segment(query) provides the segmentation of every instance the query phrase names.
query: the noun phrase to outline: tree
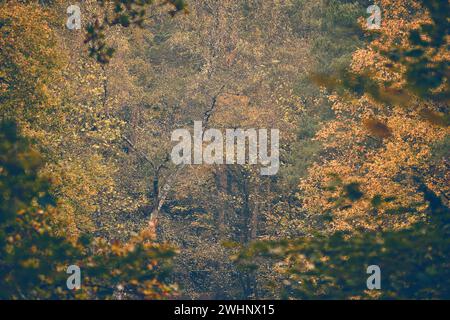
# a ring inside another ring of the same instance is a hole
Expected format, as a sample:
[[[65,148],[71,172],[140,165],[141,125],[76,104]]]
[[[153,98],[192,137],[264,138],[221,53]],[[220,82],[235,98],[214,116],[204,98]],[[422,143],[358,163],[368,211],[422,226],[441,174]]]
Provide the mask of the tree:
[[[435,9],[441,6],[433,1],[381,1],[384,17],[380,34],[365,47],[354,51],[350,69],[333,78],[328,77],[319,81],[335,90],[330,96],[337,119],[327,122],[315,137],[325,142],[319,161],[310,168],[309,175],[301,181],[299,197],[310,218],[319,221],[322,231],[294,240],[254,243],[236,257],[248,268],[254,267],[251,261],[255,256],[275,257],[275,267],[286,276],[283,297],[296,298],[380,298],[445,299],[449,297],[448,285],[444,279],[448,279],[448,226],[449,220],[448,187],[444,181],[448,168],[446,161],[434,146],[445,144],[448,131],[443,118],[447,109],[440,101],[447,91],[445,77],[435,73],[435,63],[441,66],[448,64],[448,58],[442,51],[445,46],[442,33],[435,34],[436,30],[447,30],[449,22],[444,22]],[[366,268],[370,265],[380,265],[382,272],[382,291],[369,291],[366,286]],[[417,33],[428,40],[419,45],[430,46],[428,50],[417,52]],[[393,52],[399,54],[394,62],[391,58]],[[405,97],[411,105],[405,106]]]
[[[2,175],[1,222],[1,298],[117,298],[117,291],[143,298],[163,298],[175,290],[167,281],[167,269],[174,251],[166,245],[154,245],[152,232],[144,228],[121,239],[96,238],[92,231],[93,214],[99,209],[98,200],[114,193],[114,170],[107,153],[97,151],[96,144],[102,144],[105,150],[111,150],[111,142],[117,134],[119,123],[101,116],[101,112],[93,112],[93,106],[100,105],[107,111],[103,97],[104,79],[92,80],[103,69],[98,66],[87,72],[94,65],[82,59],[82,73],[69,73],[77,69],[62,49],[64,31],[55,26],[59,16],[59,2],[42,5],[20,1],[9,1],[0,3],[0,26],[2,46],[1,84],[2,162],[0,166]],[[82,291],[70,292],[65,288],[66,269],[71,263],[82,267]],[[75,93],[80,82],[86,84],[75,98]],[[91,134],[83,134],[84,128],[88,128]],[[78,82],[68,80],[75,75]],[[123,199],[115,199],[124,207]],[[20,128],[21,135],[17,133],[16,126]]]
[[[300,182],[300,196],[307,211],[323,217],[331,230],[353,230],[357,228],[373,230],[381,230],[387,228],[400,228],[423,218],[426,207],[421,200],[421,195],[417,191],[418,186],[412,177],[417,174],[425,178],[427,184],[439,195],[445,197],[447,192],[442,172],[446,172],[446,162],[444,158],[434,156],[436,143],[444,140],[447,134],[446,127],[423,116],[424,109],[436,116],[446,108],[441,104],[415,97],[408,106],[394,102],[403,96],[393,92],[396,86],[407,87],[410,81],[400,62],[394,67],[384,53],[399,43],[406,48],[410,45],[409,35],[416,26],[428,22],[417,2],[387,2],[382,3],[385,12],[382,27],[377,38],[370,42],[368,46],[355,51],[350,69],[352,74],[359,75],[352,78],[344,78],[343,82],[353,79],[366,79],[366,75],[372,75],[369,81],[380,83],[391,81],[391,87],[385,87],[380,94],[387,97],[392,94],[396,100],[386,104],[386,100],[381,101],[375,97],[370,88],[359,87],[360,94],[355,97],[346,95],[338,89],[329,96],[336,119],[328,122],[316,135],[316,139],[323,142],[324,149],[319,160],[310,170],[310,175]],[[362,192],[359,199],[358,192]]]
[[[30,148],[28,140],[19,135],[16,126],[13,122],[2,122],[0,126],[1,143],[0,148],[0,214],[0,298],[8,299],[95,298],[99,299],[112,298],[118,287],[123,291],[147,298],[166,298],[176,289],[167,282],[167,263],[174,253],[169,247],[154,245],[151,240],[153,235],[145,231],[124,245],[116,243],[111,246],[100,240],[91,240],[86,234],[72,241],[64,237],[55,235],[51,217],[58,214],[60,209],[55,206],[55,202],[48,191],[51,182],[49,178],[41,176],[39,172],[43,164],[38,152]],[[79,265],[82,271],[82,289],[78,291],[70,291],[65,287],[67,277],[66,270],[69,265]]]

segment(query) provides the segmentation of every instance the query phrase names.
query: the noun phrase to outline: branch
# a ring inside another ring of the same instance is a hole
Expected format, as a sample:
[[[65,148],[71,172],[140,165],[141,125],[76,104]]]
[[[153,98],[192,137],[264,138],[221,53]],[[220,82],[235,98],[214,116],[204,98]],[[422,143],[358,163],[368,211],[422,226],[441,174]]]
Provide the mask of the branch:
[[[142,158],[148,162],[154,169],[155,167],[153,163],[147,155],[141,151],[137,149],[133,143],[126,137],[123,135],[122,134],[122,139]]]
[[[150,215],[150,223],[156,221],[159,215],[160,211],[166,200],[169,192],[172,187],[173,182],[186,165],[184,164],[176,168],[176,171],[169,175],[166,181],[161,189],[159,200],[157,205]],[[207,128],[211,116],[215,109],[217,104],[217,100],[220,95],[225,87],[224,84],[219,90],[217,94],[212,97],[212,101],[211,106],[208,110],[206,110],[203,116],[202,122],[205,128]],[[167,156],[166,159],[171,160]]]

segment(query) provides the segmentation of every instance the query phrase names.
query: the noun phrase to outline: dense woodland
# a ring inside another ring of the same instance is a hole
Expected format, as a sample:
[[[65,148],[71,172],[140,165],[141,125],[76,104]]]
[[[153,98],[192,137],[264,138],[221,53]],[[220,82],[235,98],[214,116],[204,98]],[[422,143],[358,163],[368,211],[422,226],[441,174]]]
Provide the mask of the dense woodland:
[[[0,0],[0,299],[450,299],[449,122],[449,4],[447,0],[172,0],[122,0],[81,0],[81,30],[66,28],[68,0]],[[174,165],[170,158],[173,130],[192,127],[195,120],[210,128],[276,128],[280,130],[280,169],[276,175],[263,176],[256,165]],[[66,289],[66,267],[77,264],[82,270],[81,290]],[[382,290],[367,290],[368,265],[381,266]],[[382,9],[381,29],[368,29],[366,8],[375,3]]]

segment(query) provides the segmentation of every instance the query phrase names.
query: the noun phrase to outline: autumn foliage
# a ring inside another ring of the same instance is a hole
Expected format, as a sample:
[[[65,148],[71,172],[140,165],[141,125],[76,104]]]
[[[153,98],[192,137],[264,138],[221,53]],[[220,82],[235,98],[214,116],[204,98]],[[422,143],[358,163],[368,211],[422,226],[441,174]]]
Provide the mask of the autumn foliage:
[[[449,99],[448,0],[374,0],[382,12],[381,29],[367,29],[367,7],[372,1],[310,0],[197,0],[81,1],[81,30],[66,29],[67,0],[37,1],[0,1],[0,299],[311,299],[449,299],[449,173]],[[172,131],[190,127],[200,120],[204,129],[280,129],[280,169],[275,176],[261,176],[259,167],[250,163],[226,165],[176,165],[171,161]],[[367,290],[367,265],[378,265],[382,271],[382,290]],[[80,290],[67,290],[67,266],[78,265],[82,273]]]

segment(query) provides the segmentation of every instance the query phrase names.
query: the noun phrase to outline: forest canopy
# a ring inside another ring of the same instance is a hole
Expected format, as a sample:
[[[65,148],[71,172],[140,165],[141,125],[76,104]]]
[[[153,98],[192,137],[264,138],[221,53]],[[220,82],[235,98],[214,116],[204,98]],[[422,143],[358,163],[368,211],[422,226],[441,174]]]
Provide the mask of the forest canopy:
[[[0,0],[0,299],[450,299],[449,122],[449,2],[440,0],[317,0],[258,1],[254,0],[86,0],[75,5],[64,0]],[[174,148],[181,132],[186,133],[189,155]],[[71,288],[71,270],[81,270],[81,278]],[[368,269],[380,273],[381,280],[373,283]],[[271,174],[260,174],[273,163],[279,164]]]

